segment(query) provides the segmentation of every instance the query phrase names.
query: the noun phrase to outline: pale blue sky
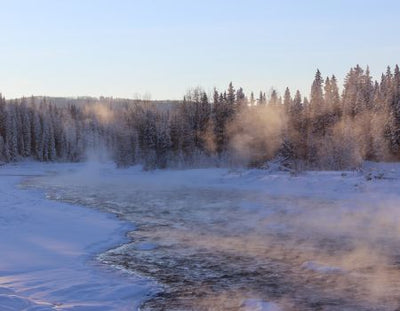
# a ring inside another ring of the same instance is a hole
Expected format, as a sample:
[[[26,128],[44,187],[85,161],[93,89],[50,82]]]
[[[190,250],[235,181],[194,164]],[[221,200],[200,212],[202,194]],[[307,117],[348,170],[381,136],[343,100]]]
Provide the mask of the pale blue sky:
[[[372,73],[378,77],[386,67],[400,62],[400,1],[339,0],[335,1],[289,0],[272,1],[266,0],[229,1],[153,0],[0,0],[0,90],[7,98],[32,95],[69,96],[89,95],[96,96],[133,97],[137,94],[150,93],[153,99],[180,99],[188,88],[200,85],[210,91],[214,86],[222,90],[231,81],[249,91],[267,91],[273,86],[282,93],[287,85],[294,91],[297,87],[307,95],[315,71],[318,67],[324,76],[334,73],[342,80],[348,69],[358,63],[363,66],[370,64]]]

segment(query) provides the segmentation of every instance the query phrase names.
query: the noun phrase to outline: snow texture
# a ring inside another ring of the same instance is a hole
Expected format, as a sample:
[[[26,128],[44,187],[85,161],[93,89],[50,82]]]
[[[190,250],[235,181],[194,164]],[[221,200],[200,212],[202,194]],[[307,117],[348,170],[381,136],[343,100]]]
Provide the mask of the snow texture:
[[[36,165],[31,163],[14,166],[10,165],[0,168],[0,310],[24,310],[28,311],[61,310],[134,310],[153,286],[150,282],[136,276],[116,271],[93,260],[94,255],[125,241],[124,232],[133,229],[132,225],[120,221],[110,215],[82,207],[47,200],[41,192],[33,190],[24,190],[16,188],[22,178],[31,175],[43,174],[45,169],[50,169],[51,165]]]

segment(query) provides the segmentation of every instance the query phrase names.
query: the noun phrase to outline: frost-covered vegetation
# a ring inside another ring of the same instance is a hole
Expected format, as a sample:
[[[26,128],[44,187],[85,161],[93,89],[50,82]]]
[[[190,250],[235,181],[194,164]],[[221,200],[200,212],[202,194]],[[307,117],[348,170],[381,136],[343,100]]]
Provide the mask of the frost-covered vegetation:
[[[274,89],[268,96],[261,91],[256,99],[253,93],[246,97],[242,88],[235,89],[231,82],[226,92],[215,90],[212,95],[199,88],[190,90],[180,102],[159,103],[150,101],[103,98],[63,99],[34,97],[30,99],[0,100],[0,160],[4,162],[17,161],[24,158],[31,158],[41,161],[82,161],[92,152],[112,157],[119,166],[129,166],[135,164],[143,164],[145,168],[245,165],[253,167],[261,166],[268,160],[279,157],[284,164],[295,170],[304,168],[339,169],[356,167],[364,160],[388,161],[400,159],[400,70],[396,64],[394,72],[388,67],[380,82],[374,82],[369,72],[357,65],[348,72],[341,95],[334,75],[325,79],[317,70],[309,99],[296,91],[293,96],[288,88],[281,97]]]

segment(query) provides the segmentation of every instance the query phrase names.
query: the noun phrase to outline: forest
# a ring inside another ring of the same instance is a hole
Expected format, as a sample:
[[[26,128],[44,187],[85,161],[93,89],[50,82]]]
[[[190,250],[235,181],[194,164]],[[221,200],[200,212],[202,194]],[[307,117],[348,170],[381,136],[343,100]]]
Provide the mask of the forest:
[[[0,161],[4,163],[30,159],[40,161],[82,161],[93,155],[113,159],[119,168],[139,164],[145,169],[166,168],[243,166],[248,167],[265,167],[268,160],[277,159],[283,166],[295,171],[306,169],[337,170],[357,168],[364,160],[379,161],[400,161],[400,72],[398,64],[392,70],[389,66],[379,81],[373,81],[368,68],[364,69],[357,65],[348,72],[341,92],[335,75],[324,78],[318,69],[313,80],[309,97],[303,97],[299,91],[292,92],[287,88],[281,96],[275,89],[268,94],[264,92],[246,94],[242,88],[235,89],[231,82],[226,90],[215,90],[211,95],[199,87],[189,90],[182,101],[159,102],[147,100],[136,100],[105,98],[56,98],[36,97],[6,100],[2,95],[0,101]]]

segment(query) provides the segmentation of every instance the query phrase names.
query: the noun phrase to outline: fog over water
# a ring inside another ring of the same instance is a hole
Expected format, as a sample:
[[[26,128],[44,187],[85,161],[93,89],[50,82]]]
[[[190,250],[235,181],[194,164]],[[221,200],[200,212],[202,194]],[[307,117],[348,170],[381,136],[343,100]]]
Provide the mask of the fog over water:
[[[99,255],[99,260],[156,279],[164,289],[144,304],[143,310],[341,310],[397,310],[400,305],[400,272],[399,267],[400,213],[396,188],[398,170],[382,169],[383,174],[366,167],[363,172],[349,172],[305,173],[296,177],[280,172],[209,169],[178,171],[173,170],[146,172],[137,167],[126,170],[118,170],[106,165],[89,165],[83,169],[60,172],[44,177],[31,179],[28,183],[45,189],[49,198],[85,205],[114,213],[134,223],[137,229],[129,233],[132,242]]]

